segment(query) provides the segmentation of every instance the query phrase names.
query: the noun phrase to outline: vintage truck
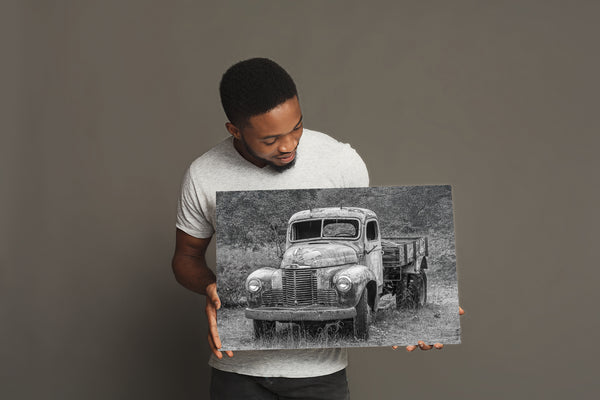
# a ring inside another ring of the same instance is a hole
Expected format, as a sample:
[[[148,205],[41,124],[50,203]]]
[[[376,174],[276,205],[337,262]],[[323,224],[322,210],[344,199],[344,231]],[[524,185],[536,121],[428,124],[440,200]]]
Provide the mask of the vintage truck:
[[[368,339],[369,325],[377,310],[380,297],[388,293],[396,296],[396,306],[402,308],[419,308],[427,302],[427,280],[425,272],[427,268],[428,242],[426,237],[404,237],[381,239],[377,215],[369,209],[348,207],[335,207],[306,210],[295,213],[288,222],[285,251],[279,267],[263,267],[252,272],[245,281],[248,305],[244,316],[253,320],[254,334],[258,338],[274,334],[277,321],[309,324],[338,320],[351,322],[353,335],[359,339]]]

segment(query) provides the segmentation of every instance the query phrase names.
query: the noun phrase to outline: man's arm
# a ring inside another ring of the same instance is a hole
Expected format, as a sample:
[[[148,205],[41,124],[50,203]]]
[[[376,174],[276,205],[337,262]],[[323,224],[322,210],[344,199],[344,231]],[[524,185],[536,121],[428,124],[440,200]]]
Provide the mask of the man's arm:
[[[197,293],[206,295],[206,312],[209,330],[208,341],[212,351],[219,358],[223,358],[222,353],[218,350],[222,347],[217,328],[216,310],[220,308],[221,304],[216,289],[216,275],[208,268],[205,256],[206,250],[212,238],[196,238],[186,233],[179,229],[176,230],[176,246],[174,255],[172,261],[172,267],[177,281],[185,287]],[[233,352],[227,350],[226,353],[229,357],[233,357]]]

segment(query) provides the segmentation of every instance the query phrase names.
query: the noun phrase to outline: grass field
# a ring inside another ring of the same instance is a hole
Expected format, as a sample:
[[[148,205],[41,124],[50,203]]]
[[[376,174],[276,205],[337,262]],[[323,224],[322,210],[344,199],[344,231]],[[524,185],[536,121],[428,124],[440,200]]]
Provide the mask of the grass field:
[[[428,276],[428,303],[421,310],[399,310],[395,308],[395,298],[389,295],[383,297],[375,319],[370,326],[370,336],[368,340],[358,340],[354,338],[348,325],[338,321],[323,323],[311,329],[305,329],[298,324],[278,323],[276,333],[272,339],[254,339],[252,321],[244,317],[244,307],[225,307],[218,311],[218,326],[224,349],[237,350],[308,348],[335,347],[367,347],[416,344],[419,339],[429,343],[460,344],[460,327],[459,323],[456,281],[431,272]]]

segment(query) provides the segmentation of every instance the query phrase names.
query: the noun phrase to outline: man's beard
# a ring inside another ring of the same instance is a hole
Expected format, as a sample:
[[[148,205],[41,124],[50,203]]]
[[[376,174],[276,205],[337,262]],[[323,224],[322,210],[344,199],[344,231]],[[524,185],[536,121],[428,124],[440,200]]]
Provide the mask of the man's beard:
[[[279,165],[275,164],[271,161],[260,157],[248,146],[242,135],[241,137],[240,143],[244,146],[245,151],[255,158],[265,163],[270,166],[276,171],[280,173],[285,171],[293,167],[296,162],[298,155],[297,150],[294,159],[290,162],[284,165]]]

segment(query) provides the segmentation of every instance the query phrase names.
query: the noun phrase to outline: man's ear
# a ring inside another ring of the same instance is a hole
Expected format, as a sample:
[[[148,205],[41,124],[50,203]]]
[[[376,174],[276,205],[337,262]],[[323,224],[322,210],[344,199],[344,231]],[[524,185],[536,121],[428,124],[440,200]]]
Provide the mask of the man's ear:
[[[240,131],[236,126],[229,122],[228,121],[225,125],[225,126],[227,130],[235,139],[240,140],[241,140],[241,135]]]

